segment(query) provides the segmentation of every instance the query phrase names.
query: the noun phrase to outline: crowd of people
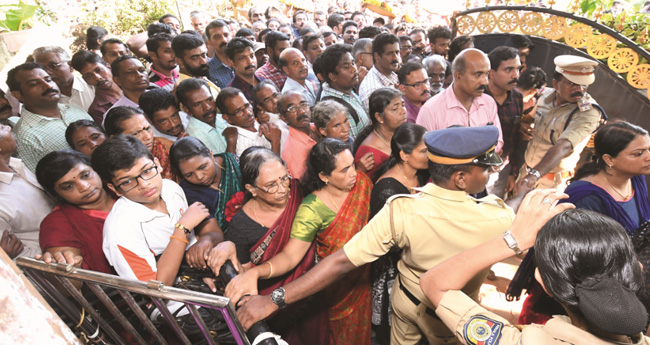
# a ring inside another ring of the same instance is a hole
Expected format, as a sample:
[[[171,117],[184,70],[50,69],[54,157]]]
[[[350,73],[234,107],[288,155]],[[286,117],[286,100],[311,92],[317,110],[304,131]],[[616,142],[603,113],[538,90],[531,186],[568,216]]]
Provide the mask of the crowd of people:
[[[647,343],[646,280],[642,277],[650,262],[637,263],[631,237],[638,251],[650,245],[636,238],[650,225],[650,204],[644,175],[650,173],[650,137],[646,130],[625,121],[610,119],[586,90],[595,80],[596,61],[573,55],[557,56],[552,77],[525,59],[535,48],[529,37],[513,34],[505,44],[485,53],[475,48],[472,36],[456,36],[445,26],[421,27],[391,23],[363,12],[280,10],[253,6],[248,12],[248,23],[223,18],[211,20],[200,12],[191,12],[193,30],[182,31],[179,19],[169,13],[124,43],[100,27],[89,27],[87,49],[71,54],[62,47],[43,46],[7,74],[8,92],[0,95],[0,222],[3,231],[0,246],[10,257],[27,256],[142,281],[156,280],[173,286],[184,267],[216,272],[228,258],[240,272],[223,291],[239,308],[238,317],[246,329],[262,318],[290,344],[370,344],[373,334],[378,344],[456,344],[560,343],[589,344]],[[515,254],[525,259],[507,292],[511,299],[528,293],[519,322],[547,324],[522,330],[477,305],[478,293],[493,264]],[[216,293],[215,279],[204,279],[209,289]],[[20,101],[20,109],[12,109],[8,97]]]

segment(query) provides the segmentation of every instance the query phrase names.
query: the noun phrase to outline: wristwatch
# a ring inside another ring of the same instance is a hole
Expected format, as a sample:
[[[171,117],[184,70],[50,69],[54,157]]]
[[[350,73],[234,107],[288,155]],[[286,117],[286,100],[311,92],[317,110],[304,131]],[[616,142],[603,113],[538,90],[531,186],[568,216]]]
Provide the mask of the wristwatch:
[[[285,291],[283,287],[280,287],[276,289],[271,293],[271,299],[273,303],[277,305],[280,309],[286,307],[285,298]]]
[[[519,247],[517,242],[516,240],[510,231],[511,230],[506,230],[503,236],[504,239],[509,248],[513,250],[516,254],[517,255],[522,255],[523,253]]]
[[[528,172],[528,175],[532,175],[536,177],[538,179],[542,178],[541,177],[541,175],[538,171],[534,169],[530,169]]]

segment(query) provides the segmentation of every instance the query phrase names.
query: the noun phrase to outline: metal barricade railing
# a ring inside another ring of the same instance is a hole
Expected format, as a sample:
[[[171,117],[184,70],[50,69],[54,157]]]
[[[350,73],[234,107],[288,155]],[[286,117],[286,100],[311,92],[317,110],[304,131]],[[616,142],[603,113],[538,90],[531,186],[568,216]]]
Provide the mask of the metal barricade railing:
[[[185,345],[206,344],[227,344],[250,345],[229,299],[225,297],[170,287],[156,281],[143,282],[125,279],[117,276],[81,269],[65,264],[49,264],[30,258],[18,257],[16,263],[36,286],[47,301],[83,340],[97,344],[181,344]],[[185,318],[194,323],[194,333],[189,337],[186,329],[179,324],[177,317],[167,306],[169,302],[183,305],[189,313]],[[154,305],[161,315],[154,323],[145,311],[146,307]],[[83,282],[85,294],[81,292],[74,286],[73,281]]]

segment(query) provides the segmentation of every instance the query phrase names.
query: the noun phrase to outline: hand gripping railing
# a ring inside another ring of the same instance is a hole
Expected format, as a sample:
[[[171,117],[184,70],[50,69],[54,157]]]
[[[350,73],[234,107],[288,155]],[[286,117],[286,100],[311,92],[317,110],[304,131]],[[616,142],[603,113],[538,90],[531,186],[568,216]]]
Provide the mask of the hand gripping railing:
[[[271,332],[267,324],[263,321],[259,321],[252,325],[247,334],[250,338],[254,340],[256,345],[278,345],[278,344],[274,337],[271,337]],[[224,264],[220,269],[219,273],[219,277],[224,285],[224,286],[228,284],[237,274],[234,266],[230,260],[227,260]]]
[[[19,257],[15,261],[42,293],[44,297],[67,323],[88,343],[103,344],[181,344],[185,345],[208,344],[227,344],[250,345],[229,299],[225,297],[170,287],[153,280],[148,283],[121,278],[117,276],[81,269],[65,264],[49,264],[29,258]],[[193,321],[201,341],[196,341],[197,333],[188,337],[187,330],[180,325],[176,315],[168,308],[168,302],[184,305]],[[145,311],[147,305],[155,305],[161,315],[154,324]],[[73,284],[72,281],[84,282],[83,294]],[[65,296],[61,290],[66,291],[70,296]]]

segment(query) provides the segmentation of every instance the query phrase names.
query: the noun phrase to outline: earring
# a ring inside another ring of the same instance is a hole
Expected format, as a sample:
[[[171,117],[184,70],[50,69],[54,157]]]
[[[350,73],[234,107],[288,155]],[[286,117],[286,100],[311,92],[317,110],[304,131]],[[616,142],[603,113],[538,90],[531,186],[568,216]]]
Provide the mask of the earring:
[[[325,181],[325,184],[328,185],[328,182],[330,181]]]

